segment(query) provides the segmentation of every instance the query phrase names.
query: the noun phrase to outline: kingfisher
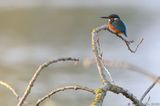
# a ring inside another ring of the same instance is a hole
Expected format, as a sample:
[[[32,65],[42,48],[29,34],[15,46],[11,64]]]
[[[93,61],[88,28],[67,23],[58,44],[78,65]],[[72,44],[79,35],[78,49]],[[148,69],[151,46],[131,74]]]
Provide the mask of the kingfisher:
[[[125,35],[126,38],[127,36],[126,29],[126,25],[124,23],[117,14],[112,14],[107,17],[105,16],[100,18],[108,19],[107,28],[112,32],[119,36]]]

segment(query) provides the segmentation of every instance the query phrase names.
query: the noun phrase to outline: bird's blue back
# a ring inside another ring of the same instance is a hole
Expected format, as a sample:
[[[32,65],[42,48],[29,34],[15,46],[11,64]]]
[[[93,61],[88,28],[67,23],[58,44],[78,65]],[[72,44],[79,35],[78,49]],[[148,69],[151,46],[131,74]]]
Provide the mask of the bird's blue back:
[[[126,31],[126,27],[124,23],[125,22],[123,22],[119,19],[115,20],[112,22],[112,24],[115,28],[119,30],[123,33],[125,33],[123,34],[127,37]]]

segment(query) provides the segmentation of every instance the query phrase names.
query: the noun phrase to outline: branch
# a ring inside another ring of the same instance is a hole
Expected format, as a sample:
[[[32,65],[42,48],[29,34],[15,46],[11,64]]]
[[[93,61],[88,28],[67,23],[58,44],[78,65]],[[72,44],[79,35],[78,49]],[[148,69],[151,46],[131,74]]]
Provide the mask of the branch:
[[[132,103],[136,106],[146,106],[135,97],[137,96],[135,96],[127,90],[123,88],[118,86],[119,85],[114,85],[110,83],[106,83],[108,84],[103,86],[104,87],[98,88],[94,91],[96,92],[95,98],[91,105],[92,106],[102,106],[103,101],[106,95],[106,92],[110,91],[111,92],[117,94],[121,94],[125,97],[132,101]]]
[[[153,84],[149,86],[149,88],[145,91],[140,100],[142,102],[145,97],[155,85],[160,79],[160,77],[158,77],[154,82]]]
[[[102,106],[103,101],[106,95],[106,91],[105,90],[101,88],[97,88],[95,91],[96,94],[94,99],[90,106]]]
[[[116,85],[111,84],[107,86],[104,86],[104,88],[106,91],[110,91],[117,94],[121,94],[133,102],[134,105],[135,103],[135,106],[146,106],[135,97],[137,96],[135,96],[127,90],[123,88]]]
[[[15,96],[17,100],[20,100],[20,98],[18,94],[14,88],[10,85],[5,82],[1,81],[0,80],[0,85],[4,86],[5,87],[11,91],[14,96]],[[34,106],[26,102],[23,103],[28,106]]]
[[[17,105],[18,106],[22,106],[22,105],[31,91],[31,87],[32,88],[34,83],[42,70],[52,64],[55,63],[62,61],[79,61],[79,59],[68,57],[70,58],[58,58],[60,59],[50,61],[39,66],[39,67],[34,74],[29,83],[23,95],[20,99],[20,100]]]
[[[136,50],[131,49],[130,44],[134,42],[133,40],[131,41],[129,41],[125,39],[121,36],[120,36],[117,34],[113,32],[106,27],[106,31],[107,30],[112,33],[114,34],[122,40],[126,45],[128,49],[131,53],[136,53],[137,50],[140,45],[143,41],[145,39],[142,38],[141,40],[137,45],[135,49]]]
[[[11,91],[14,96],[18,99],[19,99],[19,95],[18,94],[13,87],[5,82],[1,81],[0,80],[0,85],[1,85],[5,87]]]
[[[99,27],[92,30],[92,49],[95,55],[98,69],[100,77],[101,78],[104,85],[104,87],[103,88],[99,88],[98,91],[97,93],[96,91],[96,95],[94,100],[92,104],[90,105],[93,106],[102,106],[103,100],[105,97],[107,91],[110,91],[117,94],[121,93],[123,95],[127,98],[131,100],[136,106],[144,106],[144,104],[137,99],[134,95],[127,90],[123,89],[123,88],[116,85],[111,84],[106,78],[105,73],[104,75],[104,70],[108,72],[108,74],[110,77],[110,78],[112,82],[112,77],[111,77],[109,72],[106,68],[103,61],[102,56],[102,52],[101,52],[98,34],[99,31],[104,30],[108,30],[106,25],[103,25]],[[133,42],[134,41],[128,41],[124,39],[124,38],[117,35],[120,38],[125,42],[129,50],[133,53],[135,53],[140,44],[142,43],[143,39],[141,41],[137,46],[134,52],[130,47],[129,44]]]
[[[140,45],[143,41],[145,39],[142,38],[141,40],[137,45],[135,49],[136,50],[132,50],[130,47],[130,44],[134,42],[135,41],[128,41],[121,36],[117,35],[118,37],[124,41],[128,49],[131,53],[136,53],[137,50]]]
[[[94,29],[93,28],[91,35],[92,33],[92,49],[95,55],[97,66],[101,80],[104,85],[107,83],[109,83],[109,82],[106,77],[104,73],[104,70],[106,70],[112,82],[113,82],[112,78],[109,72],[105,66],[104,66],[102,58],[102,52],[100,50],[100,46],[99,41],[98,32],[102,30],[106,30],[106,25],[104,25],[99,27],[98,27]]]
[[[89,92],[93,94],[95,94],[95,91],[93,89],[86,87],[78,85],[75,85],[71,86],[67,86],[60,88],[54,90],[49,93],[37,101],[36,106],[39,106],[40,104],[41,103],[46,100],[46,99],[51,97],[53,95],[59,92],[67,90],[83,90]]]

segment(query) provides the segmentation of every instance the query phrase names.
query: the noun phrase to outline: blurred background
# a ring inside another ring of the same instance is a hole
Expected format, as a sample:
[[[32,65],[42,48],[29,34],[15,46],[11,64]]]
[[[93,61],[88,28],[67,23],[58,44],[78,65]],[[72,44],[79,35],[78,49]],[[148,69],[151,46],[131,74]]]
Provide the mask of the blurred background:
[[[160,37],[159,33],[160,29],[160,22],[159,18],[160,2],[159,0],[106,0],[34,0],[1,0],[0,3],[0,80],[4,81],[12,85],[21,96],[28,83],[28,82],[39,65],[50,60],[62,57],[75,57],[80,59],[80,63],[76,64],[76,65],[70,62],[54,64],[43,71],[36,82],[27,100],[31,104],[36,102],[36,100],[43,96],[53,89],[67,85],[79,84],[90,87],[95,88],[99,87],[101,85],[98,74],[96,65],[93,61],[94,56],[91,47],[91,29],[104,24],[108,21],[98,18],[101,16],[107,16],[113,13],[119,14],[122,19],[128,25],[128,35],[130,40],[135,40],[135,44],[132,45],[133,49],[143,36],[144,41],[140,46],[137,52],[133,54],[128,51],[126,45],[118,38],[106,31],[100,32],[101,36],[101,42],[104,57],[108,63],[108,67],[116,84],[120,85],[136,95],[139,99],[147,88],[153,81],[150,77],[139,73],[140,69],[145,73],[150,73],[159,76],[160,74],[160,43],[159,41]],[[82,91],[66,91],[53,96],[45,102],[40,105],[44,106],[89,106],[95,96]],[[104,101],[104,106],[128,106],[131,102],[121,95],[116,95],[112,93],[108,93]],[[2,86],[0,86],[0,104],[4,106],[15,106],[17,102],[16,98],[8,90]],[[148,97],[150,96],[149,104],[159,104],[155,106],[160,106],[160,86],[158,83],[151,91],[144,101],[147,101]]]

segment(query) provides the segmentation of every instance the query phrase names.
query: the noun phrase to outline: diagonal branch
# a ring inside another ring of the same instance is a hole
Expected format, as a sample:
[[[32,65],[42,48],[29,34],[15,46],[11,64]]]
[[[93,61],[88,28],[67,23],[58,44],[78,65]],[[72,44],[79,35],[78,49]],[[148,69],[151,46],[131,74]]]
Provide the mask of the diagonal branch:
[[[18,99],[19,99],[19,95],[18,94],[13,87],[5,82],[1,81],[0,80],[0,85],[1,85],[5,87],[11,91],[14,96]]]
[[[93,94],[95,94],[95,91],[93,89],[86,87],[78,85],[74,85],[72,86],[67,86],[56,89],[52,91],[43,97],[38,100],[36,104],[36,106],[39,106],[40,104],[41,103],[46,100],[46,99],[51,97],[53,95],[59,92],[67,90],[83,90],[89,92]]]
[[[67,58],[58,58],[60,59],[50,61],[39,66],[39,67],[34,74],[29,83],[23,95],[20,99],[17,105],[18,106],[22,106],[22,105],[31,91],[32,88],[34,83],[42,70],[52,64],[55,63],[63,61],[79,61],[79,59],[69,57]]]
[[[149,85],[149,88],[145,91],[140,100],[142,102],[145,97],[155,85],[160,79],[160,75],[154,82],[150,87]]]
[[[14,96],[15,96],[17,100],[20,100],[20,98],[18,94],[14,88],[10,85],[7,83],[3,81],[0,81],[0,85],[4,86],[5,87],[11,91]],[[26,102],[23,103],[27,106],[34,106]]]

